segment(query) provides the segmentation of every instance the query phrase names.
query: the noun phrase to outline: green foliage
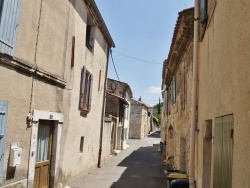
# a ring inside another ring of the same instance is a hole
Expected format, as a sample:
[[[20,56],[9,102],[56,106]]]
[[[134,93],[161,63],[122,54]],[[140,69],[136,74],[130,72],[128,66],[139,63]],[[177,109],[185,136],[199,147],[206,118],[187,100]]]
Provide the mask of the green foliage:
[[[155,108],[153,115],[153,120],[159,127],[161,123],[161,111],[163,104],[164,103],[161,103],[159,99],[159,103],[153,106],[154,110]]]

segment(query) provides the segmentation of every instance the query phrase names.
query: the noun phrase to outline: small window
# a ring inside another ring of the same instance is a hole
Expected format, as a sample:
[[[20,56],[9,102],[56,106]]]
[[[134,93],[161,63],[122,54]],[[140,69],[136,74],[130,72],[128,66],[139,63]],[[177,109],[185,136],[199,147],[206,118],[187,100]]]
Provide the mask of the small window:
[[[87,25],[86,30],[86,46],[89,50],[89,51],[93,52],[94,44],[94,38],[93,40],[94,36],[94,27],[91,25]]]
[[[80,139],[80,145],[79,152],[82,153],[83,153],[84,140],[84,136],[83,135]]]
[[[91,103],[92,87],[93,77],[91,73],[84,67],[83,66],[81,77],[80,94],[79,105],[79,109],[83,111],[90,111],[91,107]]]
[[[72,48],[71,61],[71,68],[74,67],[75,51],[75,36],[73,36],[72,39]]]
[[[174,77],[170,85],[170,94],[171,100],[174,104],[176,101],[176,80]]]
[[[185,69],[185,65],[183,62],[182,70],[180,78],[180,91],[181,105],[181,109],[183,110],[185,109],[186,99],[186,74]]]
[[[199,37],[201,41],[204,36],[207,24],[208,19],[207,10],[207,0],[200,0],[200,18],[199,31],[200,29],[199,33],[200,31],[199,36]]]

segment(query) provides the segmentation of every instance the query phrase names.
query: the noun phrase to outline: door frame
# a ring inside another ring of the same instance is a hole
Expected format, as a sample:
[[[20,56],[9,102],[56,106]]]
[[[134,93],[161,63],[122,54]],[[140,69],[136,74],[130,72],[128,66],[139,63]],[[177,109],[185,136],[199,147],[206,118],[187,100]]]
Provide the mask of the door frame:
[[[34,182],[35,171],[36,157],[37,137],[38,134],[39,120],[44,120],[53,121],[54,125],[53,133],[52,149],[53,147],[52,154],[51,152],[52,156],[50,163],[51,163],[50,170],[50,187],[54,187],[55,181],[56,181],[59,169],[60,149],[61,134],[62,128],[63,118],[63,114],[61,113],[52,112],[39,110],[34,110],[32,113],[32,123],[30,152],[29,157],[28,181],[28,188],[33,188]]]

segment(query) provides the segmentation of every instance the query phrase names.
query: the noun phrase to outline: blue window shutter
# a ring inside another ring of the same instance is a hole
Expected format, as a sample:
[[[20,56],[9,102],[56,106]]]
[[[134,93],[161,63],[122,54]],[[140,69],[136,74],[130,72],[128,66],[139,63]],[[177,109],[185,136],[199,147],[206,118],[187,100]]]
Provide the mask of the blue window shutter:
[[[7,122],[7,118],[8,104],[6,101],[1,101],[0,99],[0,183],[2,183],[3,175],[3,171],[4,155],[5,139],[5,135]]]
[[[2,0],[0,27],[0,50],[2,53],[6,53],[13,56],[15,44],[16,42],[16,38],[18,26],[19,16],[20,12],[21,0]]]

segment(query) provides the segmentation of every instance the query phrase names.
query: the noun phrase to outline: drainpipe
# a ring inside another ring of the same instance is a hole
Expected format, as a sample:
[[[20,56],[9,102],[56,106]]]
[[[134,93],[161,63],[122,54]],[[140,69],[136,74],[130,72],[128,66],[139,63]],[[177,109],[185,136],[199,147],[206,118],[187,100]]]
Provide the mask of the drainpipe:
[[[106,64],[105,77],[104,88],[103,93],[104,91],[103,97],[102,114],[101,122],[100,133],[99,149],[98,162],[98,168],[101,168],[101,161],[102,147],[103,133],[103,129],[105,118],[105,114],[106,98],[106,91],[107,79],[108,69],[109,59],[110,49],[112,48],[108,47],[107,52],[107,60]]]
[[[198,71],[197,73],[198,59],[198,23],[197,19],[199,16],[199,4],[198,0],[195,0],[194,15],[195,20],[197,20],[194,23],[194,38],[193,57],[193,71],[192,86],[193,84],[192,91],[192,95],[191,114],[191,119],[190,138],[190,155],[189,174],[189,186],[190,188],[194,188],[195,186],[194,168],[195,154],[195,134],[196,120],[196,116],[197,96],[197,79]]]

